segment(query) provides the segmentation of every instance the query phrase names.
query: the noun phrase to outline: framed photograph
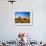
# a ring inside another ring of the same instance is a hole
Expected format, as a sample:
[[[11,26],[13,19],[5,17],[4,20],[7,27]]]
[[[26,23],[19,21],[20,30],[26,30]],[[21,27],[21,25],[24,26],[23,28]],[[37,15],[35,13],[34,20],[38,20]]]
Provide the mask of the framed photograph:
[[[21,25],[19,26],[23,25],[21,26],[26,25],[32,25],[33,20],[32,11],[16,11],[15,14],[15,25]]]

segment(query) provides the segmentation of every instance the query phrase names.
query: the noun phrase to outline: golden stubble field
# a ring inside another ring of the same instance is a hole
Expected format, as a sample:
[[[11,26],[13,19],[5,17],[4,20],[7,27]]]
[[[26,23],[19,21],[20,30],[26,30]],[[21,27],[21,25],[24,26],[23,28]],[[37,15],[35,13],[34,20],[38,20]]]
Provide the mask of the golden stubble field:
[[[15,18],[15,23],[30,23],[30,18],[25,18],[17,17],[19,18]]]

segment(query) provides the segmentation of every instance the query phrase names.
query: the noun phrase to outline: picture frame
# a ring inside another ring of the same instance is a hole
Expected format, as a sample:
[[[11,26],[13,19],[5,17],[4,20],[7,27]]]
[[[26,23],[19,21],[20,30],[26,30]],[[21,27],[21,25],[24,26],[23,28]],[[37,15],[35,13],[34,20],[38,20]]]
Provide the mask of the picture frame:
[[[19,11],[21,10],[15,12],[14,24],[17,26],[32,26],[33,22],[33,14],[32,10],[28,11],[30,10],[22,11],[23,10]]]

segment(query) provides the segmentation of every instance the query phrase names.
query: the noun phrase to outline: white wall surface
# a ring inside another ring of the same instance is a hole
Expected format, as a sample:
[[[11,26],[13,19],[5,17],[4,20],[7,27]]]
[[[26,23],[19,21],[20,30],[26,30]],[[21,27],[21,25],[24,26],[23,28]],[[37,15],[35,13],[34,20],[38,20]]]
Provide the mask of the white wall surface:
[[[3,40],[15,40],[15,38],[16,38],[18,33],[21,32],[25,32],[31,34],[31,38],[34,40],[40,41],[41,40],[45,41],[46,39],[46,0],[17,0],[16,3],[13,4],[13,5],[6,0],[0,0],[0,41]],[[14,14],[16,10],[31,10],[32,8],[33,12],[33,25],[31,26],[14,26],[13,21],[14,23],[13,19],[14,21]]]

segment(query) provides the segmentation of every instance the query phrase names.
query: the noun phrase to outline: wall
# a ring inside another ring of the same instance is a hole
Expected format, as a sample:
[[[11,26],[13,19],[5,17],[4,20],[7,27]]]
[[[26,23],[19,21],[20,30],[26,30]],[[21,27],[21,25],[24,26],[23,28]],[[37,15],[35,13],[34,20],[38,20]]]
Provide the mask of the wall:
[[[7,2],[7,0],[0,0],[0,40],[12,40],[10,39],[14,40],[17,36],[18,33],[21,32],[25,32],[31,34],[31,38],[38,41],[42,40],[45,41],[46,39],[46,35],[45,37],[46,33],[46,0],[17,0],[16,3],[15,2],[13,6],[11,3]],[[33,25],[31,26],[14,26],[13,22],[14,18],[14,12],[17,10],[31,10],[32,8],[33,12]]]

